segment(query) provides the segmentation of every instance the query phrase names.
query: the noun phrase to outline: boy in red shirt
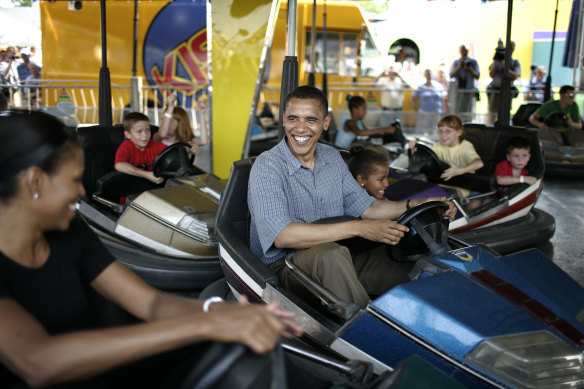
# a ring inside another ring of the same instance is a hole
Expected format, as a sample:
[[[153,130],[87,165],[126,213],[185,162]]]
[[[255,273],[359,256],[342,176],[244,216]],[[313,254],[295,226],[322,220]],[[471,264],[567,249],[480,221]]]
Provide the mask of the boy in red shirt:
[[[530,176],[526,168],[531,156],[530,151],[530,143],[526,138],[520,137],[512,137],[507,144],[507,153],[506,160],[502,161],[497,165],[493,174],[497,181],[498,185],[502,186],[506,186],[518,183],[526,183],[530,185],[534,184],[537,180],[535,176]]]
[[[160,152],[167,147],[162,143],[151,140],[150,122],[149,118],[145,115],[139,112],[131,112],[125,116],[123,121],[124,133],[126,139],[119,147],[116,153],[115,160],[115,170],[124,173],[144,178],[154,183],[159,184],[165,180],[161,177],[156,177],[152,171],[152,166],[154,161]]]

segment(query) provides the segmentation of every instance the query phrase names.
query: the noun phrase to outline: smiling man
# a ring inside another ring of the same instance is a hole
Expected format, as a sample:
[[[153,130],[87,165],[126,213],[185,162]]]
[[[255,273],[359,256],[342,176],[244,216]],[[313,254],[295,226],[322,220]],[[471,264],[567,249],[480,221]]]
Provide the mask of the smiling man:
[[[281,281],[286,284],[284,257],[290,256],[297,266],[344,301],[365,307],[370,300],[370,295],[380,295],[393,286],[407,281],[412,263],[396,263],[387,258],[383,244],[371,250],[356,253],[335,242],[346,238],[360,237],[384,244],[396,245],[409,229],[391,220],[396,218],[410,207],[428,200],[417,199],[405,202],[393,202],[386,200],[378,200],[371,196],[355,181],[338,151],[334,148],[318,142],[322,132],[328,129],[331,119],[327,111],[329,102],[320,90],[309,86],[299,86],[287,96],[283,116],[286,135],[279,144],[259,156],[252,167],[248,186],[248,203],[251,216],[250,235],[250,249],[267,265],[280,276]],[[317,219],[346,215],[362,218],[356,220],[330,224],[311,224]],[[453,219],[456,208],[451,204],[445,216]],[[432,200],[446,200],[443,198],[432,198]]]
[[[578,130],[582,130],[582,121],[578,106],[575,100],[575,88],[570,85],[563,85],[559,91],[560,99],[546,102],[533,113],[529,118],[529,122],[534,126],[543,129],[547,126],[543,121],[551,114],[560,112],[566,115],[566,124],[570,127]]]

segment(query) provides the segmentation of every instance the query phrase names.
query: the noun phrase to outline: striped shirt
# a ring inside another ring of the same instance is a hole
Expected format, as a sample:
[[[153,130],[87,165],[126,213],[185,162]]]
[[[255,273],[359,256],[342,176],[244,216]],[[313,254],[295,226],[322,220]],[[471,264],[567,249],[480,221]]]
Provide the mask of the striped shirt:
[[[266,264],[271,264],[291,251],[275,247],[274,241],[287,225],[294,222],[310,223],[322,218],[345,215],[360,217],[376,200],[360,187],[349,171],[339,152],[335,148],[318,143],[315,152],[315,166],[313,171],[301,164],[288,148],[285,137],[281,142],[258,157],[252,167],[248,185],[248,205],[251,216],[250,233],[250,247],[253,253]]]

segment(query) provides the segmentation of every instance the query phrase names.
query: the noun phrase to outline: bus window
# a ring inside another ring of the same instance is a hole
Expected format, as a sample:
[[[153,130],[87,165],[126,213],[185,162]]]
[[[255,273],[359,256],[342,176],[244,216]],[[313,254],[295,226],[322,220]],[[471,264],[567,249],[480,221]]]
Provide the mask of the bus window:
[[[343,34],[342,48],[339,75],[344,76],[355,76],[356,74],[357,65],[356,61],[357,57],[357,34]]]
[[[360,76],[365,77],[378,77],[384,70],[384,68],[381,54],[374,43],[372,37],[367,29],[362,29],[362,39],[360,44],[361,62],[361,69]]]
[[[344,64],[341,64],[341,34],[337,33],[326,33],[326,70],[327,74],[343,74]],[[324,73],[324,65],[322,59],[322,40],[323,36],[322,32],[317,32],[315,43],[316,69],[316,73]],[[306,72],[310,72],[310,48],[307,44],[304,57],[304,68]],[[306,32],[306,42],[310,42],[310,32]],[[343,52],[346,46],[343,43]],[[354,39],[356,45],[356,36]]]

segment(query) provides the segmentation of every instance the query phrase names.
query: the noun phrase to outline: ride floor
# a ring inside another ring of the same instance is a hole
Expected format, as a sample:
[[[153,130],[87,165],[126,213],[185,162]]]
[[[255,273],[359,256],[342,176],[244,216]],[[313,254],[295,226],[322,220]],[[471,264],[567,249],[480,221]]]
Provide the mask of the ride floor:
[[[550,240],[535,246],[542,251],[581,285],[584,286],[584,215],[582,211],[584,207],[584,198],[583,194],[584,184],[581,180],[552,177],[545,176],[543,190],[535,206],[536,207],[549,213],[554,216],[556,224],[555,234]]]

